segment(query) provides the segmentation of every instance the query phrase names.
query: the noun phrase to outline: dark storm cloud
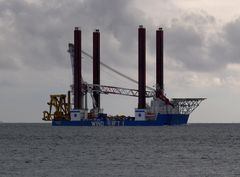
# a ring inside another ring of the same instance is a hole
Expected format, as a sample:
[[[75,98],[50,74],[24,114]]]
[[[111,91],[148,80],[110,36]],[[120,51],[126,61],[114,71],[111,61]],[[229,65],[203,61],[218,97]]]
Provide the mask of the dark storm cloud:
[[[23,1],[12,0],[14,1],[1,1],[0,4],[1,10],[1,14],[0,18],[2,18],[6,21],[12,22],[3,24],[4,28],[9,29],[4,31],[4,35],[2,34],[5,42],[1,45],[3,50],[10,49],[12,50],[4,56],[8,55],[9,57],[18,56],[18,59],[22,61],[23,65],[29,66],[33,68],[46,69],[50,66],[59,65],[61,66],[64,62],[63,61],[63,52],[59,46],[59,42],[61,41],[61,32],[60,24],[62,25],[60,18],[61,17],[54,13],[55,9],[45,6],[44,8],[34,4],[29,4]]]
[[[93,0],[89,0],[84,3],[86,9],[85,14],[89,19],[93,25],[98,26],[102,35],[104,36],[101,41],[102,47],[102,58],[104,62],[108,62],[116,67],[122,67],[120,66],[128,67],[132,67],[137,64],[137,29],[140,24],[142,24],[145,26],[151,26],[151,21],[146,18],[144,13],[138,9],[133,6],[132,1],[126,0],[119,1],[105,0],[97,1]],[[117,49],[115,51],[113,45],[117,45]],[[112,41],[114,39],[115,43]]]
[[[217,71],[225,68],[229,64],[240,63],[240,36],[238,33],[240,29],[240,18],[234,21],[230,22],[226,24],[221,28],[217,29],[215,24],[216,22],[215,18],[205,13],[201,14],[192,13],[190,14],[181,16],[181,17],[172,21],[172,25],[166,29],[166,54],[178,63],[184,69],[203,72],[208,72]]]
[[[220,66],[225,67],[229,64],[240,64],[240,37],[239,33],[240,27],[240,18],[237,19],[224,25],[221,31],[222,32],[217,33],[217,38],[211,42],[211,44],[209,47],[209,56],[214,59],[216,66]]]
[[[0,80],[0,89],[6,89],[4,88],[14,87],[15,86],[16,88],[16,84],[10,81],[6,80]]]
[[[208,47],[209,45],[207,29],[208,25],[211,25],[215,23],[215,18],[204,13],[202,14],[189,13],[191,14],[183,14],[180,18],[176,18],[172,20],[171,26],[166,29],[166,54],[178,63],[184,68],[191,70],[204,71],[210,71],[219,67],[215,64],[215,58],[210,58],[209,53]]]
[[[20,67],[17,61],[15,60],[17,59],[9,58],[6,56],[4,58],[3,56],[0,60],[0,70],[16,70],[20,68]]]
[[[203,60],[200,58],[203,54],[201,50],[203,43],[203,42],[199,33],[192,28],[183,26],[181,25],[175,25],[167,30],[166,32],[167,38],[166,36],[167,47],[166,45],[167,54],[171,57],[178,61],[183,63],[186,67],[191,67],[189,68],[195,67],[196,63]],[[200,53],[197,56],[196,53]]]
[[[84,40],[83,49],[91,53],[92,49],[91,38],[92,31],[96,28],[100,28],[102,45],[101,52],[102,58],[104,62],[120,67],[130,68],[137,65],[137,29],[138,25],[142,24],[147,27],[148,37],[147,39],[149,52],[155,55],[155,28],[151,20],[145,16],[143,12],[135,7],[132,1],[125,0],[119,1],[105,0],[67,1],[61,0],[39,1],[42,3],[28,3],[24,1],[14,0],[4,0],[0,2],[0,42],[1,50],[0,69],[10,69],[17,68],[20,62],[24,66],[36,69],[44,69],[48,70],[54,67],[69,67],[69,63],[68,56],[66,52],[67,47],[67,43],[73,41],[73,30],[74,26],[81,26]],[[208,31],[216,22],[215,18],[203,12],[201,13],[186,13],[172,20],[171,25],[165,28],[165,47],[166,55],[179,64],[180,68],[192,70],[209,72],[223,68],[229,63],[238,63],[240,51],[238,47],[240,43],[240,38],[238,34],[240,27],[240,19],[224,25],[224,29],[210,33]]]
[[[223,50],[223,47],[219,50],[217,51],[223,55],[221,56],[226,56],[224,57],[225,61],[226,61],[234,63],[240,63],[240,33],[239,35],[240,27],[240,18],[236,19],[236,20],[225,25],[224,30],[223,36],[225,40],[226,39],[225,47]],[[227,54],[229,55],[226,55]]]
[[[36,4],[23,1],[14,0],[10,1],[5,0],[0,2],[0,18],[5,20],[4,29],[4,34],[1,35],[5,38],[5,42],[1,43],[3,51],[7,48],[13,48],[12,53],[8,53],[9,56],[14,55],[18,56],[24,65],[34,68],[41,69],[49,69],[55,66],[60,67],[68,66],[68,61],[66,58],[66,48],[67,44],[72,38],[74,26],[81,26],[83,31],[83,36],[91,37],[90,33],[96,28],[100,28],[100,31],[106,35],[102,39],[102,41],[104,48],[102,53],[106,61],[115,59],[116,65],[121,65],[131,57],[125,59],[121,56],[130,52],[134,48],[136,48],[137,26],[141,23],[147,24],[148,23],[142,12],[131,5],[131,1],[126,0],[118,1],[105,0],[99,1],[90,0],[86,1],[65,1],[61,0],[39,1],[43,3]],[[118,49],[120,54],[113,53],[111,49],[113,43],[112,38],[119,44]],[[91,51],[91,38],[89,38],[88,42],[83,44],[83,48],[90,48],[89,51]],[[7,30],[8,28],[12,30]]]
[[[239,34],[240,26],[240,18],[239,18],[234,21],[227,24],[226,25],[224,29],[225,35],[228,42],[232,44],[237,46],[238,45],[240,44],[240,35],[237,34]]]

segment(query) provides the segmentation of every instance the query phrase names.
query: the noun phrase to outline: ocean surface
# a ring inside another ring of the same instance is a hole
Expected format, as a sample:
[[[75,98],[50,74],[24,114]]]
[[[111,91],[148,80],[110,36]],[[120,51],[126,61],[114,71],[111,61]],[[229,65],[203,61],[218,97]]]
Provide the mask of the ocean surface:
[[[49,124],[0,124],[0,177],[106,177],[116,177],[177,177],[198,176],[203,177],[240,176],[240,124],[190,124],[185,126],[143,127],[53,127]]]

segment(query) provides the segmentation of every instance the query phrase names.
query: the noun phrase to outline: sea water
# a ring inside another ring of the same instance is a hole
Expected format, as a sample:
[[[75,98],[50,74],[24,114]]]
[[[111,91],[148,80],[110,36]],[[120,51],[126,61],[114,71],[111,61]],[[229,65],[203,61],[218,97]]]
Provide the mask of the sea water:
[[[224,176],[228,177],[235,176],[240,176],[240,124],[191,124],[183,126],[143,127],[53,127],[49,124],[0,124],[0,177],[96,177],[119,176],[126,177],[153,177],[204,176],[215,177]]]

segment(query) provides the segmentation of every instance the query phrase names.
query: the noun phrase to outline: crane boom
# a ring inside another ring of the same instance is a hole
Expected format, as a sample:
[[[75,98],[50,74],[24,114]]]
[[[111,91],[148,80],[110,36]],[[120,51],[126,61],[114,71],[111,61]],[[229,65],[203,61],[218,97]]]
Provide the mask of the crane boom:
[[[100,64],[111,71],[124,78],[136,84],[138,84],[138,81],[122,73],[115,69],[100,61]],[[69,48],[68,52],[70,53],[71,61],[72,63],[74,55],[73,50],[74,52],[74,46],[73,44],[69,44]],[[93,57],[91,55],[86,52],[82,50],[82,54],[86,56],[90,59],[93,60]],[[154,88],[147,86],[145,87],[148,88],[150,90],[154,90]],[[73,67],[73,62],[72,65]]]
[[[94,84],[86,84],[87,87],[84,87],[88,89],[88,92],[100,92],[102,94],[113,94],[129,96],[138,97],[139,92],[137,91],[139,90],[126,88],[111,86],[100,85]],[[155,92],[153,91],[146,91],[146,97],[148,98],[153,97],[155,96]]]
[[[92,86],[94,85],[92,84],[87,84],[87,87],[89,87],[91,91],[99,92],[105,94],[116,94],[129,96],[133,96],[137,97],[139,93],[138,92],[140,91],[133,89],[123,88],[110,86],[96,85],[96,90],[93,90]],[[115,69],[100,61],[100,64],[106,68],[117,74],[122,77],[134,83],[138,84],[138,81],[122,73]],[[69,51],[72,65],[73,67],[74,49],[74,45],[70,43],[69,46],[68,53]],[[147,86],[145,87],[152,91],[146,91],[146,97],[155,97],[155,89],[151,87]],[[162,94],[158,97],[168,105],[172,105],[169,100],[165,95]],[[82,54],[86,56],[90,59],[93,60],[93,57],[89,54],[86,52],[82,50]]]

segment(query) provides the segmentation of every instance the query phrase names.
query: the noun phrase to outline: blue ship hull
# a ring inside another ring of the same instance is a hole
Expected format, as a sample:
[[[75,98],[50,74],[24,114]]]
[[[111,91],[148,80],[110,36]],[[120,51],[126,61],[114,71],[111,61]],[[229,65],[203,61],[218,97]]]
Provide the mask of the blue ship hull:
[[[180,114],[158,114],[157,119],[155,120],[138,121],[134,120],[112,120],[105,118],[106,119],[89,120],[69,121],[57,121],[53,120],[52,122],[52,126],[152,126],[177,125],[182,125],[187,124],[189,116],[190,115]]]

